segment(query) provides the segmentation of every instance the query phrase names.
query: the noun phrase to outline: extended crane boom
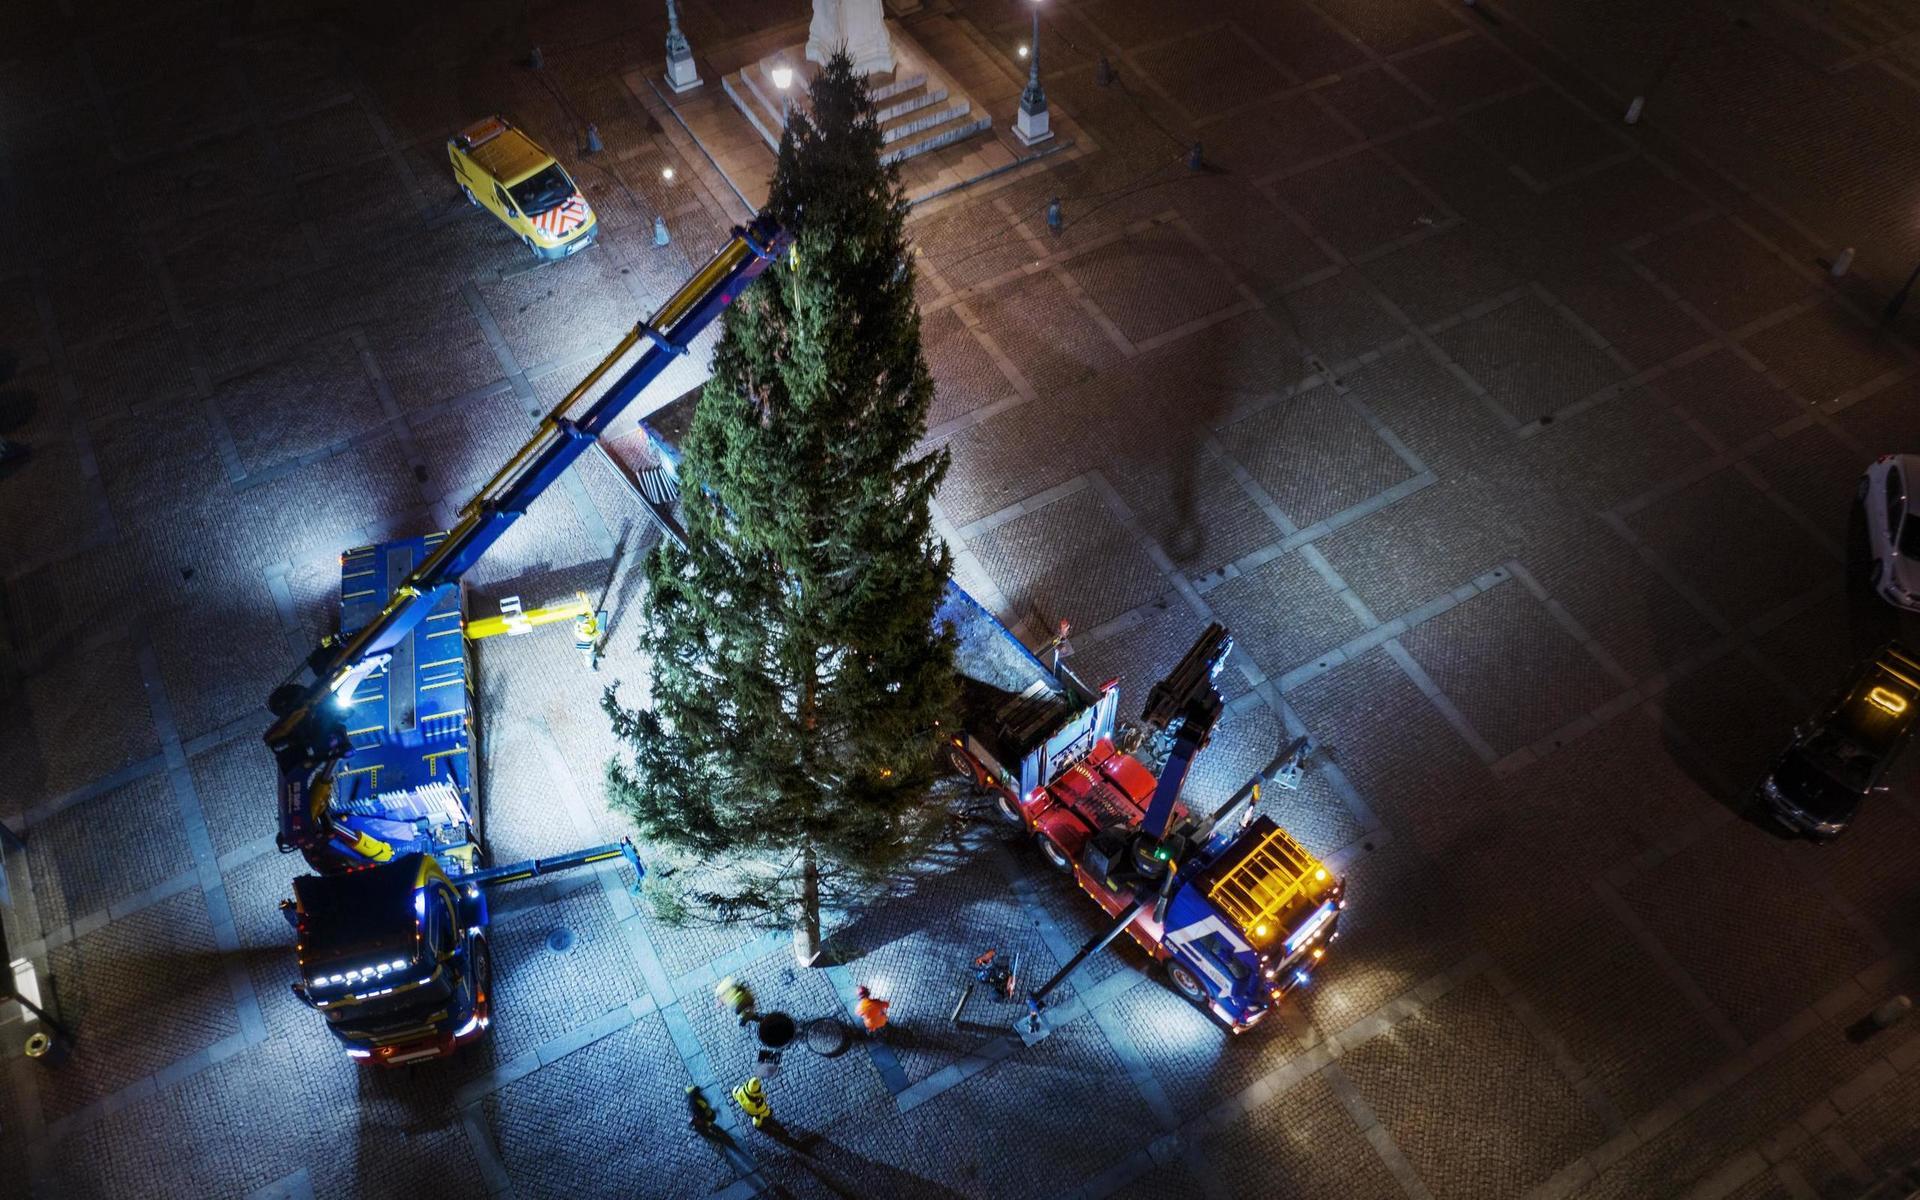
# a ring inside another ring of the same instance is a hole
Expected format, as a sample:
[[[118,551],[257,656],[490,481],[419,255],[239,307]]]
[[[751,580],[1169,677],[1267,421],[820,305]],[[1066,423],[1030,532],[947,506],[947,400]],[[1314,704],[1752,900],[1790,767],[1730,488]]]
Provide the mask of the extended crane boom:
[[[310,670],[311,683],[289,682],[276,689],[268,705],[278,719],[264,737],[277,760],[281,849],[306,851],[310,859],[336,835],[329,816],[335,768],[351,747],[344,714],[361,682],[385,665],[395,650],[527,508],[707,326],[737,294],[787,248],[791,238],[769,217],[761,216],[745,228],[736,228],[730,241],[648,321],[640,322],[540,423],[528,441],[459,511],[459,521],[396,587],[380,613],[349,636],[323,641],[295,676]],[[586,398],[619,361],[637,348],[637,359],[598,398]]]

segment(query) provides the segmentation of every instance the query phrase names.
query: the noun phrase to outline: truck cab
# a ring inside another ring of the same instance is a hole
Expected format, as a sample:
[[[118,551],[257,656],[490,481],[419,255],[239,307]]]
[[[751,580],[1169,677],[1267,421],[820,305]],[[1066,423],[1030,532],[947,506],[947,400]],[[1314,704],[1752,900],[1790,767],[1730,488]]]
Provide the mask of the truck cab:
[[[324,1015],[329,1029],[351,1057],[390,1067],[451,1054],[458,1045],[480,1038],[490,1023],[491,963],[485,933],[487,918],[485,894],[477,885],[457,885],[430,854],[411,853],[386,862],[335,875],[296,877],[293,900],[282,906],[297,935],[296,955],[303,982],[293,985],[295,996]]]
[[[1217,830],[1202,846],[1183,846],[1177,835],[1161,843],[1136,838],[1158,781],[1147,767],[1103,738],[1088,755],[1049,783],[1030,790],[1018,809],[1050,865],[1072,874],[1079,886],[1111,916],[1119,916],[1168,871],[1177,871],[1162,918],[1142,907],[1126,932],[1159,962],[1176,990],[1237,1034],[1255,1025],[1287,993],[1308,982],[1328,943],[1337,935],[1339,911],[1344,907],[1342,882],[1265,815]],[[1174,829],[1188,825],[1185,805],[1175,805]]]
[[[1920,661],[1898,643],[1890,643],[1861,666],[1838,696],[1811,721],[1797,728],[1789,746],[1774,762],[1758,787],[1759,796],[1775,820],[1790,831],[1826,841],[1838,836],[1852,820],[1865,796],[1883,788],[1883,781],[1913,731],[1916,715],[1920,713]]]
[[[449,140],[448,152],[455,178],[468,202],[489,211],[510,228],[539,259],[552,260],[568,257],[585,248],[596,236],[597,218],[565,168],[526,134],[497,115],[473,123]]]

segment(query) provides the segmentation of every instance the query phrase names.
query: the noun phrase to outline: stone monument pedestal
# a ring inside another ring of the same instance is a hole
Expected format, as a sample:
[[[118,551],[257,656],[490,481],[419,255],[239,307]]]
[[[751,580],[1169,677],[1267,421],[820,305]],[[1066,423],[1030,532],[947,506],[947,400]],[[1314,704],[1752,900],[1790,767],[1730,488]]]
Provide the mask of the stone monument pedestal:
[[[886,21],[895,65],[893,72],[876,72],[867,77],[885,144],[883,159],[891,163],[946,146],[991,127],[991,116],[974,104],[895,21]],[[726,93],[766,143],[777,150],[788,104],[796,111],[804,111],[808,85],[821,68],[806,59],[804,44],[797,44],[764,56],[721,80]],[[793,71],[793,81],[785,98],[773,83],[771,72],[778,65]]]

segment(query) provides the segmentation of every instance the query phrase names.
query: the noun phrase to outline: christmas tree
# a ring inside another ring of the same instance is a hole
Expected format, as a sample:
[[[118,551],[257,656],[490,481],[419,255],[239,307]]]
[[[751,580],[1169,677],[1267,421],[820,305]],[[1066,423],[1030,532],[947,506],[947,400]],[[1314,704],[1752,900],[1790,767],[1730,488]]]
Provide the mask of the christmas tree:
[[[948,466],[946,453],[917,454],[933,389],[923,356],[898,171],[881,163],[882,141],[864,80],[837,54],[810,85],[810,106],[794,112],[780,146],[768,207],[795,237],[795,255],[763,275],[726,313],[711,378],[700,396],[679,467],[687,545],[662,544],[648,558],[642,648],[653,664],[649,698],[638,709],[623,708],[610,688],[604,705],[630,755],[609,765],[610,800],[651,839],[725,869],[726,884],[698,887],[688,897],[718,919],[794,924],[796,955],[804,966],[818,957],[821,913],[895,877],[945,821],[932,799],[935,728],[949,721],[955,690],[952,634],[932,625],[951,559],[932,527],[929,504]]]

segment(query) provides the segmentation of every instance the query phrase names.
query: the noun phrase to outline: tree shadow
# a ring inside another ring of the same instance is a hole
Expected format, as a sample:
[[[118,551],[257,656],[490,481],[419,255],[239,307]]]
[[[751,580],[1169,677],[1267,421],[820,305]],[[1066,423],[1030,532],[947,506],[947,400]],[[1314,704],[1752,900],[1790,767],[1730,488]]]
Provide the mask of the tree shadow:
[[[861,1155],[850,1148],[829,1140],[824,1135],[783,1128],[770,1135],[790,1151],[790,1160],[804,1168],[831,1192],[848,1200],[877,1200],[912,1197],[916,1200],[967,1200],[966,1195],[911,1171]]]

